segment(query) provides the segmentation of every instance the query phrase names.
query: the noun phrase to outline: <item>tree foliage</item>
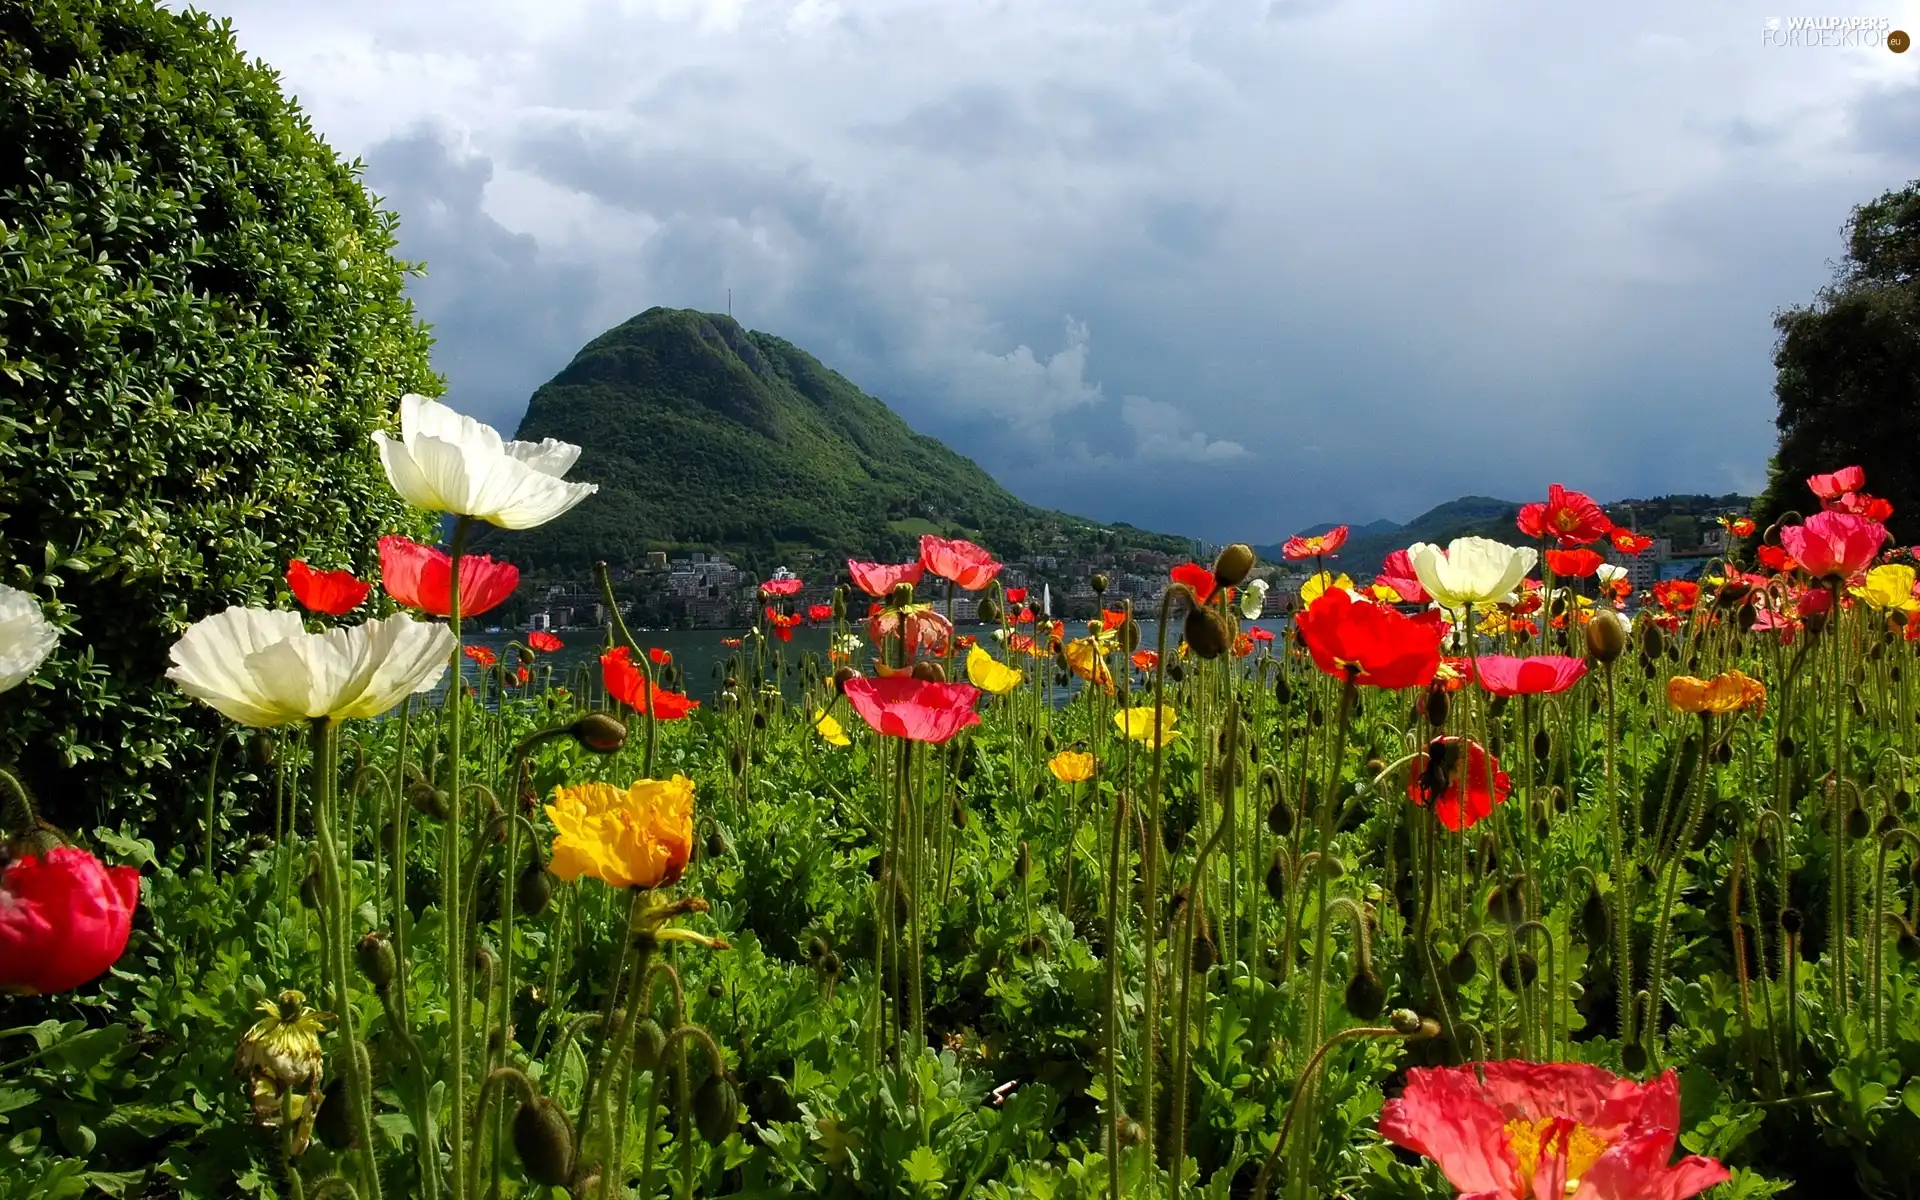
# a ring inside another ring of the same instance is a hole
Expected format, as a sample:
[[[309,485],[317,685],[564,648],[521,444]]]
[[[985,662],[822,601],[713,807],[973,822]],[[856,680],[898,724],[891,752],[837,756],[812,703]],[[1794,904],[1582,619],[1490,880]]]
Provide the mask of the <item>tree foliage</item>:
[[[1846,228],[1847,254],[1833,281],[1811,304],[1781,312],[1775,318],[1779,447],[1759,514],[1766,521],[1815,504],[1803,483],[1808,476],[1856,463],[1866,470],[1867,490],[1892,502],[1895,512],[1889,524],[1898,542],[1920,541],[1920,180],[1855,209]]]
[[[197,13],[174,14],[147,0],[11,0],[0,7],[0,580],[32,592],[64,632],[56,654],[33,681],[0,699],[0,761],[19,764],[56,824],[182,812],[175,801],[199,786],[214,716],[185,702],[164,679],[169,644],[190,620],[273,593],[287,558],[367,570],[378,532],[420,526],[384,484],[369,439],[403,390],[438,391],[428,360],[429,338],[403,294],[407,265],[392,257],[394,218],[376,208],[353,165],[338,160],[280,88],[276,73],[240,54],[230,26]]]

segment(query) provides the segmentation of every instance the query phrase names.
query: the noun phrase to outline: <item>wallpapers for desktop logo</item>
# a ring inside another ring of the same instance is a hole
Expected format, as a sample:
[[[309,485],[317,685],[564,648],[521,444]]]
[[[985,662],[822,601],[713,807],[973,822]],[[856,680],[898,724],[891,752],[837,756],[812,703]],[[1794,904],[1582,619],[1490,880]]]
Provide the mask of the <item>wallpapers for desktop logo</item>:
[[[1803,16],[1783,18],[1775,17],[1766,19],[1762,32],[1764,45],[1776,47],[1823,48],[1884,48],[1896,54],[1906,52],[1911,44],[1911,37],[1906,31],[1894,28],[1890,17],[1870,17]]]

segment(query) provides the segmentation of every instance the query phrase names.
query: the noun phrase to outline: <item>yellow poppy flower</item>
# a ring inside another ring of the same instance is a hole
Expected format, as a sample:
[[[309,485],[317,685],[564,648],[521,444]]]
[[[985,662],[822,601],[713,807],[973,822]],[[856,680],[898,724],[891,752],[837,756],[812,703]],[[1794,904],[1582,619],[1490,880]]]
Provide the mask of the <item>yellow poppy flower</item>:
[[[973,685],[991,694],[1001,695],[1011,691],[1022,683],[1023,673],[1002,663],[976,643],[970,648],[966,662],[967,677]]]
[[[1094,774],[1095,761],[1091,753],[1064,751],[1054,756],[1049,762],[1049,769],[1058,780],[1065,783],[1075,783],[1087,780]]]
[[[1873,568],[1866,573],[1865,586],[1850,588],[1851,593],[1878,611],[1920,612],[1920,600],[1914,597],[1916,570],[1907,564],[1885,564]]]
[[[1068,665],[1074,674],[1109,691],[1113,689],[1113,679],[1098,639],[1089,637],[1075,640],[1065,646],[1065,656]]]
[[[1299,595],[1299,603],[1302,608],[1310,605],[1329,590],[1335,588],[1352,590],[1354,581],[1345,573],[1335,576],[1331,572],[1321,571],[1307,579],[1302,585]]]
[[[1677,711],[1725,715],[1763,704],[1766,691],[1764,684],[1736,670],[1729,670],[1709,680],[1688,676],[1676,676],[1669,680],[1667,692],[1670,705]]]
[[[814,725],[822,739],[831,745],[844,747],[851,744],[851,740],[835,717],[824,709],[814,714]]]
[[[558,787],[546,811],[556,830],[549,867],[558,878],[570,881],[589,875],[616,887],[654,888],[677,881],[685,869],[692,848],[694,783],[678,773],[671,780],[639,780],[623,790],[602,782]]]
[[[1114,715],[1115,723],[1125,736],[1145,743],[1151,748],[1173,741],[1181,735],[1174,728],[1177,718],[1177,712],[1170,706],[1161,706],[1157,711],[1152,705],[1119,710]]]

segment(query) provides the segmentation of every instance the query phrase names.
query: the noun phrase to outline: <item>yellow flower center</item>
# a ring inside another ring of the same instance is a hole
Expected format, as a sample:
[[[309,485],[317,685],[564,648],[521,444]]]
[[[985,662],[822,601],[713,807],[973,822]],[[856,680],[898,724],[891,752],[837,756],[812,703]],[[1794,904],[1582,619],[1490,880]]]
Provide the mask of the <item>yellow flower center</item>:
[[[1534,1119],[1516,1118],[1507,1122],[1505,1127],[1509,1147],[1514,1155],[1524,1190],[1532,1193],[1534,1176],[1543,1157],[1557,1155],[1565,1160],[1565,1194],[1569,1196],[1576,1194],[1581,1179],[1608,1147],[1608,1142],[1586,1126],[1552,1117]]]

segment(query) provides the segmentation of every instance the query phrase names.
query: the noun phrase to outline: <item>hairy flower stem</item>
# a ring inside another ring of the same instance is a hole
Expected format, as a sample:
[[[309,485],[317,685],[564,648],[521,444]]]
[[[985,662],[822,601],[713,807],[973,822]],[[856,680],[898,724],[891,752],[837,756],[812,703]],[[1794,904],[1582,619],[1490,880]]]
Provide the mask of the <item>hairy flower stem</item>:
[[[217,791],[219,760],[233,729],[232,723],[224,723],[221,734],[215,743],[208,768],[203,824],[203,842],[201,862],[210,879],[215,875],[214,864]]]
[[[1117,790],[1114,797],[1110,855],[1108,864],[1106,930],[1106,1021],[1105,1056],[1106,1096],[1105,1100],[1108,1146],[1110,1195],[1117,1198],[1124,1195],[1120,1159],[1119,1118],[1121,1103],[1117,1063],[1120,1032],[1120,966],[1121,952],[1119,915],[1121,874],[1126,861],[1128,804],[1125,790]]]
[[[1842,627],[1841,582],[1837,579],[1829,581],[1830,604],[1827,636],[1832,642],[1832,675],[1828,682],[1832,697],[1832,751],[1829,786],[1830,808],[1829,895],[1829,931],[1828,954],[1831,963],[1833,1012],[1836,1016],[1847,1009],[1849,986],[1849,956],[1846,949],[1848,876],[1851,862],[1850,841],[1845,834],[1846,814],[1842,799],[1846,770],[1847,747],[1845,734],[1844,669]]]
[[[1164,841],[1163,804],[1164,738],[1159,735],[1158,718],[1164,700],[1167,636],[1173,599],[1178,589],[1170,586],[1163,592],[1156,631],[1156,653],[1152,707],[1154,718],[1151,778],[1143,843],[1142,936],[1144,956],[1144,997],[1142,1029],[1143,1044],[1139,1111],[1144,1133],[1142,1149],[1143,1175],[1149,1200],[1157,1193],[1157,1161],[1154,1153],[1157,1118],[1155,1086],[1159,1000],[1157,948],[1159,937],[1158,906],[1160,854]]]
[[[1701,713],[1701,749],[1691,786],[1693,798],[1687,809],[1687,817],[1667,863],[1650,969],[1648,1023],[1645,1033],[1649,1055],[1655,1069],[1659,1069],[1661,1054],[1658,1037],[1664,1003],[1664,986],[1667,970],[1673,910],[1682,864],[1697,834],[1705,812],[1708,789],[1706,785],[1711,755],[1711,717]]]
[[[448,813],[442,829],[443,878],[453,882],[443,889],[443,951],[449,1021],[448,1045],[450,1117],[448,1135],[451,1158],[453,1200],[468,1200],[472,1184],[464,1175],[467,1101],[467,1041],[471,1002],[466,979],[467,956],[459,881],[465,878],[463,858],[464,839],[462,766],[464,758],[461,579],[462,558],[471,528],[471,518],[462,516],[456,521],[450,548],[449,627],[454,639],[446,698],[448,725],[447,781]]]
[[[371,1086],[355,1029],[350,991],[352,910],[350,893],[351,859],[343,857],[336,835],[338,731],[335,721],[322,716],[311,724],[314,758],[313,791],[316,832],[320,843],[323,901],[326,908],[325,929],[335,1012],[339,1020],[340,1047],[335,1054],[345,1083],[347,1109],[363,1161],[364,1181],[371,1200],[379,1200],[381,1193],[371,1109]]]
[[[1624,829],[1624,801],[1618,786],[1617,763],[1617,699],[1614,663],[1604,664],[1607,704],[1607,735],[1605,739],[1606,783],[1610,818],[1609,833],[1609,862],[1613,885],[1612,908],[1619,1032],[1622,1047],[1632,1043],[1634,1033],[1632,987],[1631,925],[1633,910],[1631,899],[1634,875],[1626,855]]]
[[[629,993],[622,1020],[609,1057],[603,1068],[613,1073],[612,1088],[616,1103],[612,1120],[606,1134],[608,1154],[601,1171],[598,1200],[607,1200],[615,1177],[626,1178],[625,1139],[628,1123],[628,1108],[632,1089],[633,1043],[638,1022],[643,1014],[652,987],[648,972],[656,942],[651,931],[634,931],[629,927],[624,935],[633,943],[633,966],[634,984]]]

